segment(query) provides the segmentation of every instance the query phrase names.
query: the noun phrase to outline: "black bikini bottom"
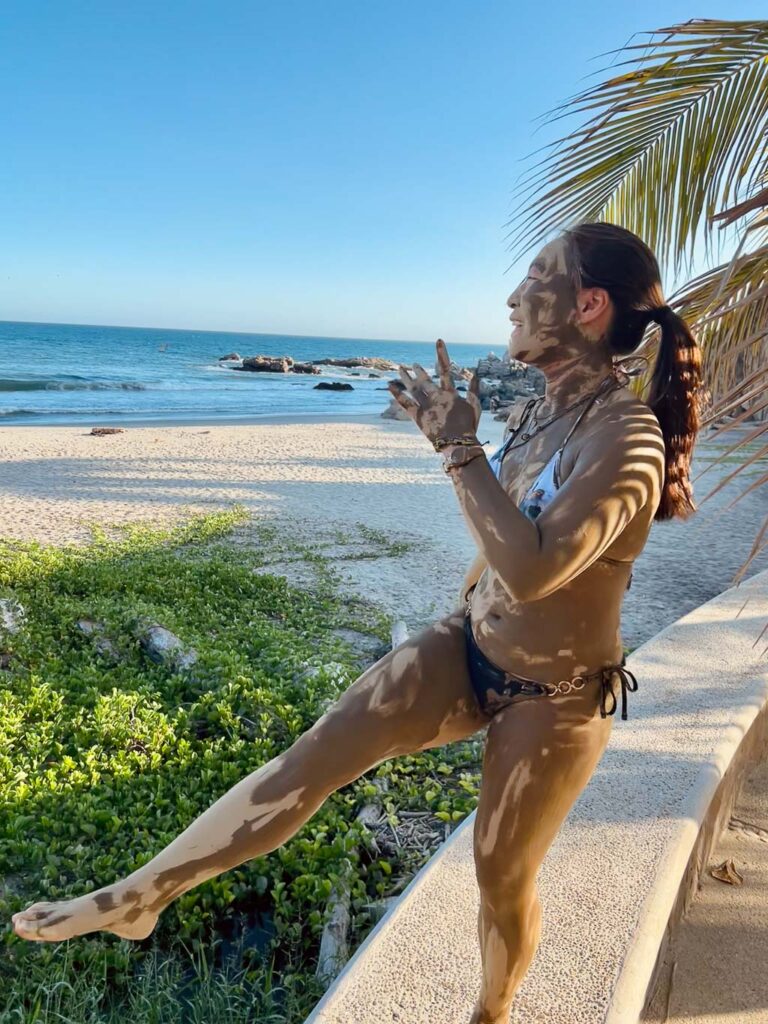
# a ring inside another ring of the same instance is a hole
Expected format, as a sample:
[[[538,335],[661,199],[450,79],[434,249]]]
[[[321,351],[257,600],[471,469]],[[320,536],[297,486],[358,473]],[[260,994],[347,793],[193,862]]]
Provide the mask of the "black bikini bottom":
[[[531,697],[544,697],[581,690],[590,681],[599,680],[601,684],[600,711],[602,718],[615,713],[617,706],[616,696],[613,689],[613,675],[618,674],[621,682],[622,704],[621,719],[627,720],[627,690],[634,693],[638,688],[636,677],[625,667],[625,658],[620,665],[606,667],[591,673],[577,676],[557,684],[547,684],[509,674],[487,658],[477,644],[472,631],[469,602],[467,602],[464,621],[466,639],[467,663],[472,686],[482,710],[491,716],[508,704],[510,698],[519,694]],[[610,711],[606,707],[606,698],[609,694],[612,701]]]

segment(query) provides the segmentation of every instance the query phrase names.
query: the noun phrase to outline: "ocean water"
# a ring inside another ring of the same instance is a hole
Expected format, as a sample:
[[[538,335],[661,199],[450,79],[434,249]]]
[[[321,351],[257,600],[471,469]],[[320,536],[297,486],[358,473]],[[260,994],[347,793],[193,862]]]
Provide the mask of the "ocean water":
[[[397,377],[396,371],[375,379],[341,368],[326,368],[321,375],[234,372],[218,364],[218,357],[234,351],[245,357],[258,354],[287,355],[298,361],[335,357],[376,356],[408,364],[419,361],[430,373],[435,365],[434,343],[117,327],[0,322],[0,424],[105,424],[127,422],[209,422],[266,417],[378,414],[389,404],[386,381]],[[448,344],[449,356],[462,366],[474,366],[489,350],[488,345]],[[345,380],[355,389],[344,393],[313,389],[320,380]],[[493,350],[501,357],[506,346],[503,341]]]

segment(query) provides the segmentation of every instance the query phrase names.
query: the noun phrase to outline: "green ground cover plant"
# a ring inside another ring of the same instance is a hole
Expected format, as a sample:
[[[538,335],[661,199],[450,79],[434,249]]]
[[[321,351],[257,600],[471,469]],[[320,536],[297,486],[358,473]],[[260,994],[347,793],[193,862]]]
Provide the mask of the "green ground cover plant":
[[[26,614],[22,629],[5,643],[11,652],[0,678],[0,918],[2,922],[0,1022],[69,1022],[100,1024],[120,1020],[170,1022],[301,1021],[322,992],[314,974],[328,896],[340,877],[350,879],[353,946],[359,944],[374,922],[370,907],[402,889],[432,850],[395,844],[383,846],[355,815],[374,796],[394,826],[403,812],[428,812],[429,820],[450,830],[476,807],[479,781],[480,739],[386,762],[332,796],[287,844],[188,891],[164,911],[152,936],[139,943],[96,932],[64,943],[29,943],[15,936],[9,916],[33,901],[65,899],[105,886],[147,862],[229,787],[290,745],[360,673],[360,653],[333,632],[351,628],[388,644],[390,621],[373,603],[341,592],[332,563],[308,548],[297,553],[313,565],[312,585],[294,586],[267,565],[286,537],[269,522],[248,522],[245,510],[194,516],[172,529],[142,525],[95,533],[89,545],[59,547],[0,540],[0,597],[20,602]],[[185,671],[151,661],[137,639],[147,622],[160,622],[197,653],[196,663]],[[99,624],[113,651],[109,653],[77,626],[83,619]],[[383,539],[361,531],[357,534],[373,547]]]

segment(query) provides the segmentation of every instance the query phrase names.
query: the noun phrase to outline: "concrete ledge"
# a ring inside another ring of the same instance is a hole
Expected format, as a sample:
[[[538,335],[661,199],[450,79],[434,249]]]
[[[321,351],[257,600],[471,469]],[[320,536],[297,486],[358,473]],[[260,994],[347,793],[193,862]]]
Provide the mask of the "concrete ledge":
[[[628,664],[639,680],[639,692],[630,695],[630,721],[616,719],[608,749],[550,849],[538,878],[544,913],[542,941],[509,1017],[514,1024],[637,1024],[659,979],[657,965],[735,795],[742,762],[765,748],[768,718],[768,659],[760,657],[768,636],[755,643],[768,617],[768,571],[710,601],[666,629],[633,653]],[[472,850],[474,815],[470,815],[439,849],[364,942],[306,1021],[312,1024],[466,1024],[480,983],[480,962],[476,926],[478,899]]]

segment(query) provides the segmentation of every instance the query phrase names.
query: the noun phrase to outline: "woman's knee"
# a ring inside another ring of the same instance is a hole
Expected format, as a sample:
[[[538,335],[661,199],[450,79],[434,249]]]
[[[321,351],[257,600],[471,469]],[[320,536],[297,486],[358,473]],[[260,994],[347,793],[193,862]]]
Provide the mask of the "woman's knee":
[[[491,906],[514,905],[524,908],[529,905],[535,893],[537,872],[540,865],[533,863],[522,837],[520,842],[505,842],[493,850],[487,851],[475,831],[474,842],[474,855],[475,875],[483,901]]]

